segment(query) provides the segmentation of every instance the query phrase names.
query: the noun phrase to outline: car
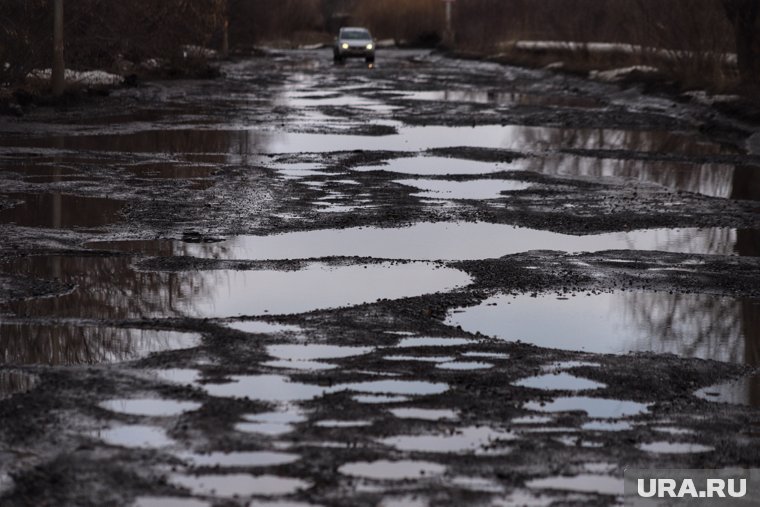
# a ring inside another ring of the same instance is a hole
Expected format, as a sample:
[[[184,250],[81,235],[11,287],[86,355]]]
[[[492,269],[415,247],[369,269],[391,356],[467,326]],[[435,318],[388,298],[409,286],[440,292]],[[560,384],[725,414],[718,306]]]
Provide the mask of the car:
[[[373,63],[375,60],[375,42],[370,33],[366,28],[356,27],[345,27],[340,29],[339,33],[335,40],[334,50],[333,48],[334,60],[337,63],[341,63],[347,58],[364,58],[367,63]]]

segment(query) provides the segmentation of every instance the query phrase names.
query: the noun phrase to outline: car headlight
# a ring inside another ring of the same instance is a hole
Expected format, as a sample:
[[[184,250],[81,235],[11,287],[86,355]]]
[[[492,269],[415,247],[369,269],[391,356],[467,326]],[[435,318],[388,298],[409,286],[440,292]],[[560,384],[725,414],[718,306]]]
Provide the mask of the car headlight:
[[[341,45],[342,49],[349,49],[349,45],[348,43],[344,43]]]
[[[366,49],[368,50],[372,50],[374,47],[375,46],[371,43],[370,43],[366,45]]]

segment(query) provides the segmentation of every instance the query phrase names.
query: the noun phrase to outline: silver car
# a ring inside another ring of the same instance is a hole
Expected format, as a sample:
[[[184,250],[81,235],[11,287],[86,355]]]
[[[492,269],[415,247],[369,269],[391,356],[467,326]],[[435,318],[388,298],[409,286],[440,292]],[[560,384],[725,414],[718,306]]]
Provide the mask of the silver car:
[[[347,58],[355,57],[360,58],[364,58],[367,63],[373,63],[375,60],[375,42],[367,29],[356,27],[345,27],[340,29],[339,33],[335,40],[334,51],[334,62],[341,63]]]

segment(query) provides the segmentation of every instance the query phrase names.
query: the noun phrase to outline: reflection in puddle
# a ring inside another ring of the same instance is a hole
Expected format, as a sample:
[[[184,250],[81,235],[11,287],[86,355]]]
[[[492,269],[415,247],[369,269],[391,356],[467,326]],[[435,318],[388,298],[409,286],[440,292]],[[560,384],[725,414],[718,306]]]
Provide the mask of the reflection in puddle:
[[[117,446],[132,448],[157,448],[166,447],[174,444],[175,442],[167,436],[166,432],[162,429],[154,426],[138,425],[125,425],[91,432],[90,435],[101,440],[107,444]]]
[[[488,450],[501,441],[510,441],[518,438],[514,433],[501,431],[487,427],[470,426],[457,429],[450,433],[396,436],[382,439],[381,443],[403,451],[411,451],[437,453],[451,452],[456,453],[479,453]],[[500,449],[495,450],[508,452],[508,449]]]
[[[431,395],[440,394],[447,391],[449,388],[448,384],[422,381],[386,380],[380,380],[378,381],[371,381],[342,384],[338,385],[331,389],[333,391],[349,390],[363,393],[374,394],[411,395]]]
[[[44,147],[67,150],[90,150],[135,153],[192,153],[250,155],[266,153],[317,153],[360,150],[373,151],[418,151],[459,146],[516,150],[543,151],[564,148],[618,150],[702,155],[720,153],[720,146],[693,135],[664,131],[597,129],[486,125],[470,127],[448,126],[408,126],[398,125],[395,134],[375,136],[365,135],[304,133],[250,129],[226,130],[179,129],[165,130],[146,130],[122,134],[56,136],[0,139],[0,145],[19,147]]]
[[[270,345],[266,347],[267,354],[279,359],[296,361],[301,360],[338,359],[345,358],[367,354],[375,349],[371,347],[361,347],[330,345],[314,344],[301,344],[295,345],[283,344],[281,345]]]
[[[610,431],[614,432],[619,431],[628,431],[634,427],[627,421],[592,421],[583,424],[580,429],[587,431]]]
[[[268,496],[293,494],[299,490],[309,488],[310,484],[302,480],[271,475],[262,475],[258,476],[245,474],[204,475],[194,476],[177,474],[169,477],[170,482],[180,487],[186,488],[194,494],[224,497],[227,498],[232,497],[257,495]]]
[[[90,228],[105,226],[116,222],[119,218],[119,213],[125,203],[105,198],[84,197],[66,194],[59,194],[10,194],[8,198],[23,200],[22,204],[0,211],[0,223],[6,224],[13,223],[20,226],[57,229]]]
[[[403,99],[439,102],[453,102],[500,105],[578,108],[595,108],[603,105],[599,99],[577,95],[545,95],[475,89],[476,90],[450,90],[405,92],[399,97]]]
[[[40,379],[35,375],[14,371],[0,371],[0,400],[13,396],[15,394],[28,392],[33,389]]]
[[[393,159],[384,164],[357,167],[352,169],[359,172],[376,171],[384,171],[403,174],[420,175],[457,175],[486,174],[504,171],[515,170],[521,168],[511,163],[493,162],[485,162],[473,160],[446,157],[424,156],[419,156]],[[410,180],[415,182],[420,180]]]
[[[416,188],[421,191],[411,194],[417,197],[436,199],[461,199],[480,200],[495,199],[503,197],[502,192],[518,191],[528,189],[532,184],[513,180],[482,179],[484,180],[458,181],[436,180],[396,180],[395,183]]]
[[[641,451],[662,454],[684,454],[701,453],[713,451],[714,447],[705,446],[700,444],[692,443],[659,441],[655,442],[645,443],[637,446]]]
[[[540,412],[585,412],[591,419],[612,419],[640,415],[648,412],[648,408],[646,404],[631,401],[586,397],[569,397],[557,398],[550,402],[544,403],[534,402],[530,402],[524,405],[524,409]]]
[[[373,423],[370,421],[361,421],[339,420],[323,420],[315,423],[315,426],[327,428],[349,428],[364,427],[371,426]]]
[[[195,317],[221,317],[270,314],[287,314],[373,302],[382,298],[394,299],[450,290],[470,283],[470,277],[461,271],[427,263],[381,264],[332,267],[316,263],[295,271],[241,271],[229,270],[169,273],[136,271],[131,268],[129,259],[119,258],[55,257],[37,258],[9,262],[4,267],[14,272],[26,272],[42,278],[59,278],[64,282],[77,284],[77,290],[59,297],[30,300],[14,303],[10,306],[18,314],[45,317],[49,316],[112,319],[182,316]]]
[[[611,476],[587,474],[566,477],[562,476],[552,477],[532,480],[527,482],[526,487],[534,489],[543,489],[569,491],[619,496],[623,494],[624,488],[624,483],[623,479]]]
[[[389,410],[394,417],[401,418],[417,419],[434,421],[445,420],[455,420],[459,418],[455,411],[448,409],[432,409],[410,408],[397,408]]]
[[[266,451],[251,451],[249,452],[216,452],[205,454],[184,453],[176,455],[184,461],[195,467],[250,467],[275,466],[292,463],[301,458],[296,454]]]
[[[70,325],[65,324],[2,323],[0,327],[0,354],[8,364],[34,364],[67,365],[106,363],[126,361],[143,357],[155,352],[193,348],[200,345],[202,339],[198,334],[180,332]],[[51,305],[51,300],[43,300],[45,305]],[[33,305],[32,301],[23,303]],[[88,293],[87,298],[94,296]]]
[[[443,363],[453,361],[456,357],[448,356],[420,356],[398,355],[392,355],[383,357],[384,360],[393,361],[417,361],[422,362]]]
[[[542,390],[558,390],[577,391],[599,389],[604,388],[605,384],[600,383],[573,375],[566,373],[560,373],[556,374],[548,374],[522,379],[513,383],[516,386]]]
[[[493,368],[494,364],[483,362],[451,361],[453,362],[445,362],[437,364],[436,368],[447,370],[458,370],[463,371],[488,369]]]
[[[422,347],[452,347],[466,345],[474,343],[474,341],[460,338],[448,338],[426,337],[414,337],[412,338],[403,338],[395,347],[401,348]]]
[[[283,435],[294,431],[294,425],[306,421],[307,417],[297,409],[291,407],[289,410],[281,412],[271,412],[255,414],[250,414],[243,416],[244,422],[236,424],[235,429],[242,432],[273,436]]]
[[[298,326],[273,323],[261,321],[249,320],[251,321],[239,321],[227,323],[225,327],[247,333],[256,334],[298,333],[301,333],[303,329]]]
[[[410,461],[412,460],[398,461],[379,460],[372,462],[362,462],[348,463],[341,466],[338,470],[340,474],[376,480],[396,480],[419,479],[425,477],[433,477],[442,475],[446,470],[445,466],[435,463],[423,461]]]
[[[371,347],[351,347],[331,345],[309,344],[292,345],[288,344],[266,346],[267,353],[278,360],[268,361],[262,364],[270,367],[303,370],[320,370],[335,369],[337,365],[314,360],[344,358],[366,354],[375,349]]]
[[[202,405],[199,403],[160,399],[115,399],[102,402],[98,405],[103,409],[115,412],[132,415],[151,416],[176,416],[186,412],[197,410]]]
[[[184,255],[205,258],[264,260],[304,259],[337,256],[373,257],[383,259],[436,260],[473,260],[491,258],[534,250],[550,250],[568,252],[594,252],[610,250],[651,250],[690,254],[735,255],[758,256],[760,252],[737,249],[738,233],[732,229],[709,228],[701,229],[653,229],[579,236],[484,222],[463,222],[459,223],[437,222],[394,228],[364,228],[330,229],[287,233],[267,236],[240,236],[212,245],[183,244]],[[168,249],[171,241],[156,241],[99,243],[98,248],[160,254]]]
[[[339,367],[335,364],[316,361],[300,360],[272,360],[261,363],[262,366],[278,369],[312,371],[330,370]]]
[[[523,161],[524,169],[548,175],[577,176],[596,178],[614,178],[634,180],[656,184],[675,190],[701,194],[713,197],[758,200],[760,196],[757,192],[747,191],[750,187],[744,183],[756,169],[744,166],[735,166],[724,164],[699,164],[669,161],[660,161],[582,157],[563,155],[544,158],[530,158]]]
[[[497,482],[490,479],[479,477],[458,476],[450,479],[450,484],[456,487],[473,491],[475,491],[495,494],[498,493],[502,493],[505,489]]]
[[[205,501],[192,498],[182,497],[147,496],[146,496],[143,496],[136,498],[134,505],[131,507],[211,507],[211,503]]]
[[[186,369],[177,368],[173,369],[152,370],[148,372],[150,376],[154,377],[160,381],[185,385],[198,383],[201,377],[200,371],[193,369]]]
[[[359,403],[370,404],[400,403],[408,401],[410,397],[404,396],[376,395],[358,395],[351,398]]]
[[[206,384],[201,387],[211,396],[224,397],[250,398],[264,401],[285,402],[311,399],[325,394],[329,389],[313,385],[291,382],[287,377],[276,375],[255,375],[251,376],[232,376],[230,382],[219,384]]]
[[[760,332],[755,316],[759,305],[753,300],[745,300],[702,294],[672,294],[665,292],[636,291],[573,297],[561,301],[551,294],[539,297],[501,295],[489,298],[476,306],[453,311],[445,322],[452,326],[461,325],[465,331],[478,332],[508,340],[520,340],[544,347],[600,353],[626,353],[630,351],[650,351],[729,362],[754,364],[760,356]]]
[[[736,404],[754,407],[760,407],[760,374],[756,373],[744,377],[701,389],[695,393],[696,396],[711,402]]]

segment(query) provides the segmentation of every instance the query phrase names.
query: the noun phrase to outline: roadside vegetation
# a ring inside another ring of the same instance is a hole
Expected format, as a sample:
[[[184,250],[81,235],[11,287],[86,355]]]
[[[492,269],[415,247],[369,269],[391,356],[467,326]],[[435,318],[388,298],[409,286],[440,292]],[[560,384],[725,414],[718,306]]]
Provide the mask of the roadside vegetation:
[[[713,94],[739,93],[754,97],[760,85],[760,3],[755,0],[458,0],[452,20],[453,38],[447,38],[443,2],[435,0],[179,0],[117,2],[110,0],[66,0],[63,28],[67,82],[70,91],[81,72],[95,70],[126,78],[128,83],[146,77],[214,76],[210,60],[231,54],[248,54],[258,45],[297,47],[329,43],[338,27],[347,24],[367,25],[379,39],[394,39],[398,45],[438,47],[445,41],[448,48],[460,55],[530,66],[546,66],[613,79],[631,78],[661,84],[680,90],[705,90]],[[5,0],[0,3],[0,95],[48,93],[51,75],[55,0]],[[113,79],[99,77],[111,86]]]

